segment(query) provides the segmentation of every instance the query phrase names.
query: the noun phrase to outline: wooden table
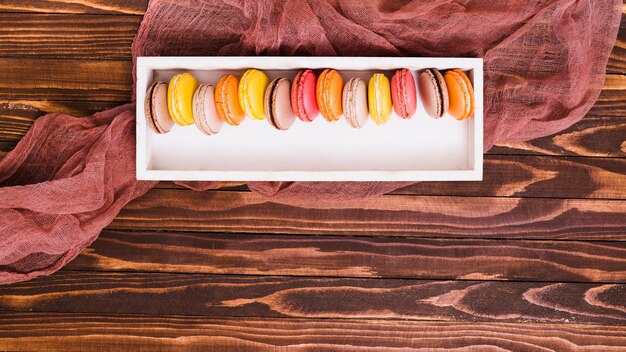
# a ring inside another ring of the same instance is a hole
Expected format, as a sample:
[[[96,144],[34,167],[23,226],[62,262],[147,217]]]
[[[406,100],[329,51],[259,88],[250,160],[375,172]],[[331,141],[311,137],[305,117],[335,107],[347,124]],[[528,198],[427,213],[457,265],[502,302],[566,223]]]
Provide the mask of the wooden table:
[[[510,350],[569,350],[579,348],[606,351],[612,346],[626,347],[626,24],[623,19],[621,33],[612,54],[603,94],[585,119],[560,134],[528,142],[497,146],[485,156],[484,182],[422,183],[367,201],[332,203],[304,203],[294,206],[270,203],[240,184],[226,184],[214,191],[196,192],[164,183],[125,207],[95,243],[58,274],[0,288],[0,350],[57,350],[74,351],[179,349],[184,350],[265,350],[280,346],[289,351],[351,350],[370,347],[471,347],[481,351],[490,346]],[[0,158],[13,148],[37,117],[51,111],[83,116],[127,102],[131,96],[131,44],[147,1],[0,0]],[[483,208],[484,217],[471,217],[474,208]]]

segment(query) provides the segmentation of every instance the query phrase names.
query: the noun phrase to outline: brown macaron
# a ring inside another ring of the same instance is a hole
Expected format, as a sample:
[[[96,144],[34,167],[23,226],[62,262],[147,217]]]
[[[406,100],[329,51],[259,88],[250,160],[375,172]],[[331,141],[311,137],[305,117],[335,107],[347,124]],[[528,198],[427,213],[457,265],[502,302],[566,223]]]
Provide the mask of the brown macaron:
[[[292,126],[296,118],[291,105],[291,81],[285,78],[277,78],[270,82],[264,94],[264,106],[268,122],[275,128],[279,130],[287,130]]]
[[[160,135],[168,132],[174,127],[174,122],[171,117],[168,110],[167,95],[168,85],[164,82],[154,82],[147,90],[144,108],[146,119],[151,129]]]
[[[418,79],[419,92],[425,109],[430,116],[436,118],[441,118],[447,111],[449,107],[449,99],[447,86],[444,77],[437,69],[430,68],[420,72]]]

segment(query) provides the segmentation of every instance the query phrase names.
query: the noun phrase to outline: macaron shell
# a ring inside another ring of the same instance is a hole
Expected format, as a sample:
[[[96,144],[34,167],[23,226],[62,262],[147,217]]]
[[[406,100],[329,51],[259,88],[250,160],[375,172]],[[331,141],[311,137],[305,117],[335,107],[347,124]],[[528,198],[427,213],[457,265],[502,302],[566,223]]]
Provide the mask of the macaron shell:
[[[221,78],[215,89],[215,101],[217,112],[221,119],[230,125],[235,126],[239,125],[245,118],[245,112],[241,109],[241,105],[239,102],[238,93],[239,81],[235,75],[226,75]]]
[[[475,107],[474,93],[473,86],[471,82],[467,76],[463,71],[459,69],[455,69],[454,71],[458,73],[465,82],[466,86],[468,89],[469,96],[470,100],[470,108],[469,112],[466,117],[467,118],[471,118],[474,114],[474,105]]]
[[[330,122],[339,120],[339,119],[343,113],[342,108],[342,100],[343,78],[336,70],[327,69],[322,72],[317,81],[316,92],[317,102],[320,112],[325,119]]]
[[[384,124],[389,120],[392,109],[392,104],[389,79],[383,74],[378,73],[373,75],[369,81],[368,90],[368,96],[369,112],[374,122],[378,125]]]
[[[433,69],[435,76],[440,88],[443,101],[443,106],[442,117],[449,109],[449,94],[446,82],[443,75],[441,74],[439,70],[435,69]]]
[[[152,101],[153,93],[155,86],[160,82],[155,82],[147,89],[144,105],[144,114],[149,127],[156,133],[162,133],[156,126],[154,120],[152,112]]]
[[[441,93],[443,90],[438,81],[435,71],[431,69],[426,69],[419,74],[418,79],[419,90],[423,105],[427,113],[434,118],[441,118],[445,112],[445,106],[444,99]],[[445,89],[446,93],[447,98],[447,89]]]
[[[367,95],[367,85],[364,80],[357,78],[352,78],[345,84],[342,96],[343,104],[343,110],[344,116],[351,127],[356,128],[362,128],[367,122],[369,118]]]
[[[458,120],[466,119],[471,116],[472,110],[472,99],[473,91],[470,84],[468,86],[468,81],[464,80],[462,76],[465,74],[454,71],[447,71],[444,76],[448,88],[449,100],[450,98],[449,114]]]
[[[197,81],[190,73],[182,73],[174,76],[169,82],[167,97],[169,113],[175,123],[181,126],[186,126],[194,123],[193,116],[192,99],[198,85]]]
[[[152,108],[151,106],[153,121],[157,128],[163,132],[160,133],[167,133],[173,128],[175,124],[170,115],[168,110],[167,97],[167,93],[168,87],[166,83],[162,82],[158,82],[155,87],[152,93]]]
[[[290,128],[295,121],[296,117],[292,109],[291,102],[291,81],[285,78],[278,78],[270,82],[265,93],[265,110],[267,114],[267,118],[272,126],[279,130],[286,130]]]
[[[415,80],[414,82],[413,75],[406,69],[396,71],[391,81],[392,91],[392,99],[394,110],[399,117],[406,119],[410,119],[415,113],[417,106]]]
[[[305,70],[299,72],[296,76],[292,85],[291,96],[292,109],[298,118],[303,121],[308,122],[313,121],[319,114],[319,110],[316,97],[316,82],[317,80],[315,74],[310,70]]]
[[[240,81],[239,84],[238,94],[240,103],[246,115],[254,119],[261,120],[267,117],[264,106],[264,94],[269,83],[269,79],[266,74],[259,70],[255,69],[250,69],[245,72]]]
[[[219,132],[223,124],[223,120],[219,117],[214,100],[215,90],[213,86],[206,84],[201,84],[196,91],[193,98],[194,117],[195,123],[199,130],[208,135],[212,135]]]

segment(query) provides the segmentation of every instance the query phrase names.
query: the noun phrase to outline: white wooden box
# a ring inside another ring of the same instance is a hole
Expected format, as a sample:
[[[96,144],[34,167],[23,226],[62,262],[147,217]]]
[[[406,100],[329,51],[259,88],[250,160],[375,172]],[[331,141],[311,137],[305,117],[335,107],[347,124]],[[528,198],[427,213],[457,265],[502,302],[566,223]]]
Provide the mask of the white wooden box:
[[[482,180],[483,150],[483,60],[472,58],[405,58],[383,57],[138,57],[137,62],[137,88],[136,160],[137,180],[295,181],[441,181]],[[456,68],[464,70],[473,83],[476,103],[473,118],[461,122],[447,115],[440,119],[434,119],[427,115],[418,96],[418,109],[413,119],[405,120],[393,115],[387,124],[379,127],[370,120],[363,129],[352,129],[343,118],[339,122],[329,123],[321,116],[311,123],[296,121],[290,130],[277,131],[265,120],[259,121],[248,118],[239,126],[233,127],[225,124],[219,134],[212,136],[203,135],[194,125],[185,127],[175,126],[171,132],[160,136],[147,127],[144,111],[145,93],[150,84],[157,80],[168,82],[175,73],[190,72],[202,83],[216,84],[221,76],[228,73],[240,77],[247,68],[261,69],[272,79],[278,77],[294,78],[298,70],[308,68],[318,73],[325,68],[338,69],[345,81],[358,76],[368,81],[374,72],[384,72],[390,79],[396,69],[406,68],[412,71],[417,82],[416,71],[432,67],[442,70]]]

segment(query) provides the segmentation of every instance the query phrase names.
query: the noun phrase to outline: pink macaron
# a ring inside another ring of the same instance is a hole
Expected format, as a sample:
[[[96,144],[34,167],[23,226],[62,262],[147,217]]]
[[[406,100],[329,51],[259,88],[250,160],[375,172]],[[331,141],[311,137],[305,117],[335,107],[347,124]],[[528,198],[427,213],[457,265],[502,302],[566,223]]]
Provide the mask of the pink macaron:
[[[291,100],[292,108],[296,116],[302,121],[311,122],[319,115],[319,111],[316,94],[316,87],[317,79],[312,70],[305,70],[299,72],[294,79],[291,89]]]
[[[392,100],[395,112],[400,117],[404,119],[409,119],[416,113],[417,104],[416,85],[413,76],[410,71],[406,69],[396,71],[391,80]]]

